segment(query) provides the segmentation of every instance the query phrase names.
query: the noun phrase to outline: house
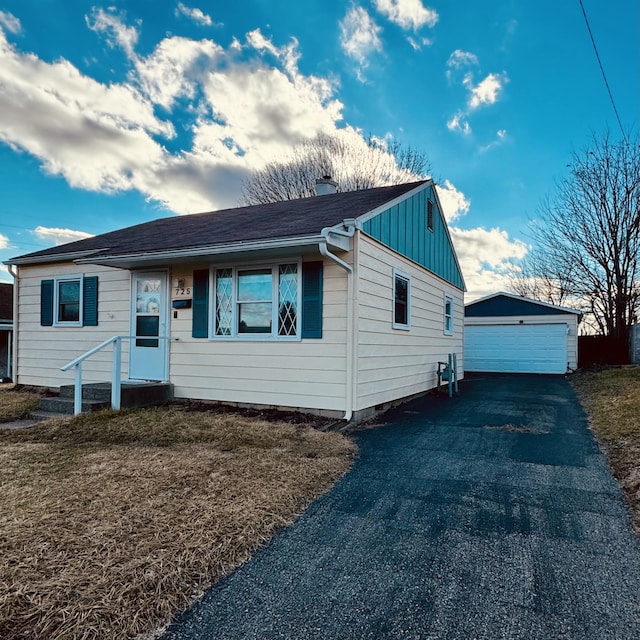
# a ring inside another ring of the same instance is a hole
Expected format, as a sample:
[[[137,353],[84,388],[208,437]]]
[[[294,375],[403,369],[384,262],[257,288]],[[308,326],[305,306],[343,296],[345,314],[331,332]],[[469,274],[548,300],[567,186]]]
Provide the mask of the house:
[[[12,349],[13,327],[13,285],[9,283],[0,283],[0,381],[12,380]]]
[[[578,325],[581,319],[581,312],[504,292],[499,292],[468,303],[464,310],[464,351],[466,371],[563,374],[578,367]]]
[[[315,197],[178,217],[168,217],[10,259],[16,272],[17,310],[16,382],[54,388],[73,381],[73,372],[60,372],[62,366],[113,335],[129,336],[122,349],[122,375],[130,380],[171,381],[175,397],[245,405],[295,409],[348,419],[361,419],[380,408],[436,387],[437,362],[456,352],[462,378],[463,306],[464,281],[432,180],[336,194],[335,183],[324,179],[319,186],[331,192]],[[111,355],[106,348],[84,361],[83,374],[86,382],[110,380]]]

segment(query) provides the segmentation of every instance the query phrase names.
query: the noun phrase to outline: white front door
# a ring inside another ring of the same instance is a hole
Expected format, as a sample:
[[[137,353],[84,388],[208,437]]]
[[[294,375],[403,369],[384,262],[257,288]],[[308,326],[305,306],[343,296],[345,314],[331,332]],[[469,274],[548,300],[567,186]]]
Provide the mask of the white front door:
[[[132,281],[131,340],[129,362],[129,378],[133,380],[152,380],[163,381],[168,379],[167,364],[168,340],[163,338],[167,337],[168,298],[167,291],[167,274],[163,272],[138,272],[132,274]]]

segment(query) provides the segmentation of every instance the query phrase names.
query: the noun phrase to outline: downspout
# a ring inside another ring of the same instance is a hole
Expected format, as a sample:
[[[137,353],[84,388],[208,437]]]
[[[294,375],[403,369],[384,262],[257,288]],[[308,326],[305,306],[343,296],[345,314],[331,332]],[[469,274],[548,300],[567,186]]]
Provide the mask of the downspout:
[[[18,307],[19,285],[18,272],[13,269],[14,265],[9,264],[7,267],[8,272],[14,279],[13,312],[12,324],[13,322],[12,337],[11,370],[8,374],[14,384],[17,384],[17,365],[18,343]]]
[[[346,341],[346,374],[345,397],[345,413],[342,419],[349,423],[353,415],[353,391],[354,359],[353,352],[354,338],[353,334],[354,296],[353,267],[329,251],[327,244],[329,234],[335,234],[350,238],[354,236],[357,224],[355,220],[350,219],[343,222],[346,230],[331,228],[324,228],[321,232],[322,239],[318,246],[320,254],[336,263],[347,272],[347,318]]]

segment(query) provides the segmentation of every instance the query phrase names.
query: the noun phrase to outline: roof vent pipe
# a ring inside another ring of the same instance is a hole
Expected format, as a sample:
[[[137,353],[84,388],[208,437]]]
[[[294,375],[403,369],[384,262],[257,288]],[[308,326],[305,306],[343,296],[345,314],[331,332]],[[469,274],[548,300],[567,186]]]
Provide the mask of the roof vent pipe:
[[[316,179],[316,195],[320,196],[324,195],[333,194],[337,193],[337,183],[332,180],[331,176],[326,175],[321,178]]]

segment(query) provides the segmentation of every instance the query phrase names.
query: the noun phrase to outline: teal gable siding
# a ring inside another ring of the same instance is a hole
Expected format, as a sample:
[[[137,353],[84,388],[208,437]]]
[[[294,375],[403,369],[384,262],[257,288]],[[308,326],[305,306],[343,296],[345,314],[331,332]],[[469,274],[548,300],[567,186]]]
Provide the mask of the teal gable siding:
[[[429,187],[364,222],[362,226],[363,231],[385,245],[426,268],[458,288],[464,291],[464,283],[447,230],[445,221],[433,191],[433,187]],[[427,202],[430,198],[433,203],[433,230],[427,229]]]

